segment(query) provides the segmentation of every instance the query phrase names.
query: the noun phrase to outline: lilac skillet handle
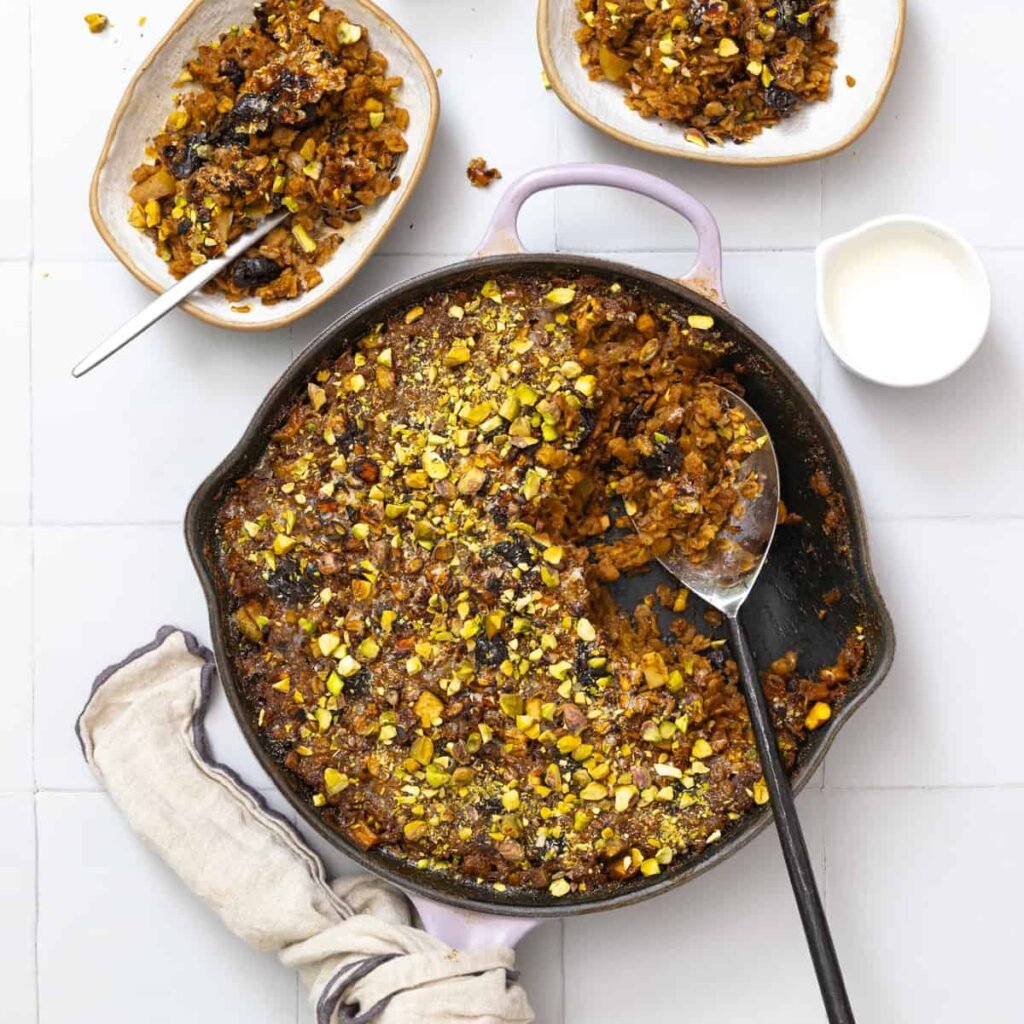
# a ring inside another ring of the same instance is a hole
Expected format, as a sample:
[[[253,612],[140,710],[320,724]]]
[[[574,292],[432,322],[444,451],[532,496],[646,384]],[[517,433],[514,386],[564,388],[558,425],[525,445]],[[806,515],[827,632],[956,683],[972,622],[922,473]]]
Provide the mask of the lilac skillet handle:
[[[510,185],[502,197],[475,256],[485,256],[526,252],[517,229],[520,211],[526,200],[538,192],[566,186],[595,185],[618,188],[651,198],[684,217],[695,229],[697,236],[697,253],[695,263],[688,273],[677,280],[724,306],[721,240],[718,226],[708,208],[693,196],[659,177],[627,167],[607,164],[575,163],[538,169],[523,176]]]
[[[441,904],[416,894],[409,894],[426,931],[456,949],[468,950],[500,945],[515,947],[519,940],[539,923],[538,919],[493,915],[459,909]]]

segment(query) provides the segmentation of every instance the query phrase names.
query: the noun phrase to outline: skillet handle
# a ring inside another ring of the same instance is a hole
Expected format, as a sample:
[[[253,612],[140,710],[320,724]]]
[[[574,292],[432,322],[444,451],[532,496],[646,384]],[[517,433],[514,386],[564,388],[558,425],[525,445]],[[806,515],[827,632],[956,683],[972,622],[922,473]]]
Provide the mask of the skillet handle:
[[[724,304],[721,237],[717,223],[708,208],[692,195],[659,177],[631,168],[608,164],[575,163],[542,168],[526,174],[511,184],[502,197],[484,236],[474,255],[479,256],[501,255],[526,252],[517,230],[519,214],[525,201],[538,192],[567,186],[596,185],[622,189],[653,199],[684,217],[693,227],[697,236],[697,253],[695,263],[688,273],[676,280],[720,304]]]
[[[513,947],[540,922],[535,918],[501,916],[460,909],[441,904],[415,893],[408,893],[426,931],[455,949],[468,950],[497,945],[505,945]]]

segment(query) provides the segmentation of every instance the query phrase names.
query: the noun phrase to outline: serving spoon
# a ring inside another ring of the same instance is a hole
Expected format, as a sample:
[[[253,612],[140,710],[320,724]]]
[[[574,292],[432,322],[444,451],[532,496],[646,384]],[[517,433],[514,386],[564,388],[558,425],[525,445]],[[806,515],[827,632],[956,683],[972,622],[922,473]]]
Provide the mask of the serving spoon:
[[[286,210],[263,220],[252,230],[240,236],[226,250],[223,255],[209,259],[165,291],[73,367],[72,376],[80,378],[114,355],[200,288],[215,277],[249,248],[280,224],[291,214]]]
[[[726,617],[732,653],[735,657],[779,837],[830,1024],[854,1024],[854,1018],[814,874],[786,772],[781,759],[769,709],[739,613],[756,582],[767,557],[777,526],[780,487],[778,464],[770,436],[764,431],[765,442],[745,458],[740,468],[740,480],[752,475],[761,481],[761,491],[755,498],[743,500],[741,512],[727,524],[729,543],[712,546],[705,561],[695,564],[679,551],[672,551],[658,559],[662,566],[688,588]],[[711,383],[723,408],[741,410],[748,424],[764,430],[757,413],[734,393]]]

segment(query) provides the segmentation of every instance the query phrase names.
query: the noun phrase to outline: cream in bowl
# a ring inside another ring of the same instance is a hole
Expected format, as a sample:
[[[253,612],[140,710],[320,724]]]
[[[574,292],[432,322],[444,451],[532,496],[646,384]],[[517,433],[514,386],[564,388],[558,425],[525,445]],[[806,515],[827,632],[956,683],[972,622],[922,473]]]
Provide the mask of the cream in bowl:
[[[824,241],[817,249],[817,307],[821,329],[834,354],[849,370],[871,381],[894,387],[920,386],[941,380],[959,369],[976,351],[987,332],[991,306],[990,286],[983,264],[974,249],[956,233],[933,221],[911,216],[893,216],[871,221],[850,232]]]

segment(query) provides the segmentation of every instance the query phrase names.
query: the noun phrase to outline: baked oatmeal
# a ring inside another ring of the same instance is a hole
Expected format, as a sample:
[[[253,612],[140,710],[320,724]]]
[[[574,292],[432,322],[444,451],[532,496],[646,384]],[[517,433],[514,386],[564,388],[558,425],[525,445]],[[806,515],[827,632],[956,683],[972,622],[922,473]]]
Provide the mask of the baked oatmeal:
[[[720,841],[752,807],[768,800],[736,671],[724,642],[682,616],[688,592],[661,586],[632,611],[617,606],[607,584],[675,545],[697,560],[727,538],[731,513],[760,486],[743,471],[747,453],[764,442],[760,426],[721,405],[709,379],[740,389],[730,372],[716,368],[727,348],[713,316],[592,275],[552,278],[510,274],[453,287],[388,318],[314,375],[273,434],[256,466],[227,490],[218,518],[219,573],[233,612],[230,657],[261,742],[330,826],[361,846],[502,890],[523,887],[562,897],[660,873],[675,859]],[[828,668],[803,678],[791,652],[771,664],[764,681],[787,764],[808,730],[822,726],[860,664],[864,644],[855,635]],[[659,603],[675,614],[666,630],[659,623]]]
[[[395,99],[403,80],[389,75],[386,56],[374,50],[365,28],[349,21],[344,12],[313,0],[266,0],[255,6],[253,23],[232,26],[213,42],[200,46],[174,85],[181,90],[163,128],[148,147],[145,160],[133,173],[131,224],[150,235],[172,274],[178,279],[215,256],[262,218],[281,209],[291,212],[287,219],[209,285],[232,301],[254,296],[269,305],[315,288],[322,280],[320,269],[343,242],[345,227],[360,220],[361,208],[374,205],[398,187],[397,165],[407,146],[404,136],[410,117]]]
[[[575,0],[582,25],[577,34],[582,63],[592,79],[612,81],[623,87],[625,103],[642,116],[679,123],[689,141],[704,148],[727,141],[744,142],[779,122],[800,106],[828,98],[838,47],[828,34],[834,0],[620,0]]]

